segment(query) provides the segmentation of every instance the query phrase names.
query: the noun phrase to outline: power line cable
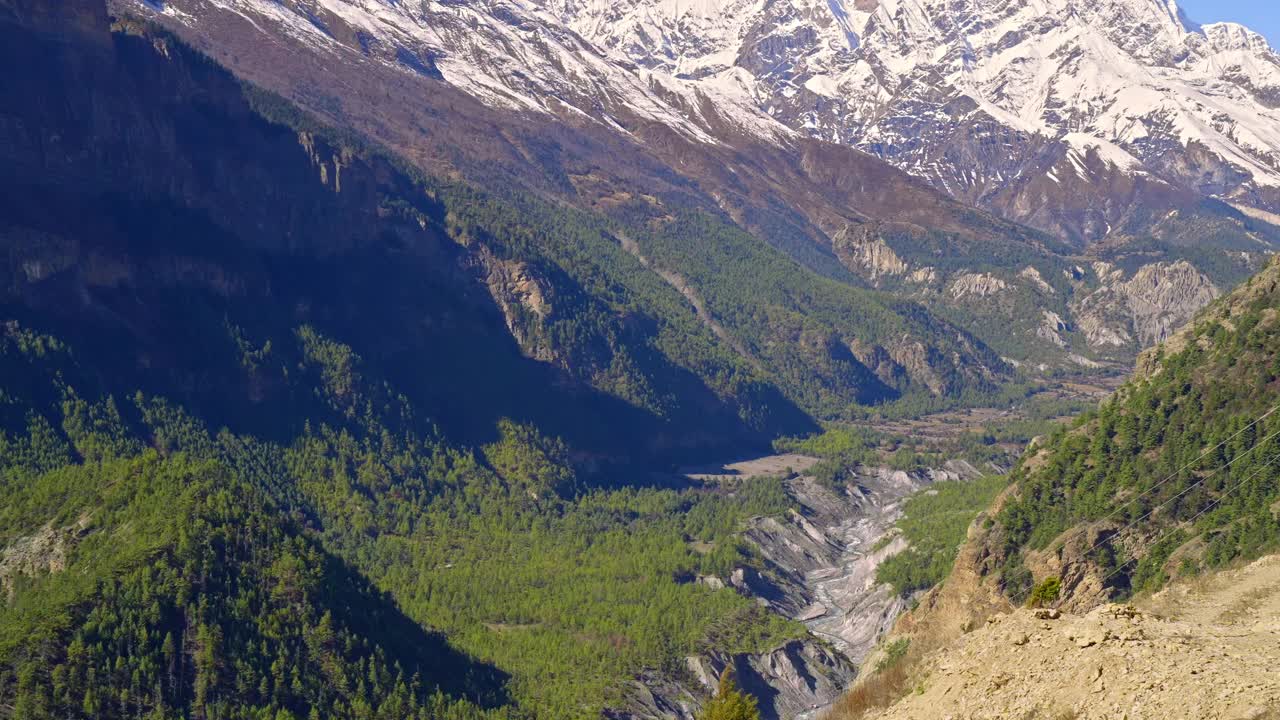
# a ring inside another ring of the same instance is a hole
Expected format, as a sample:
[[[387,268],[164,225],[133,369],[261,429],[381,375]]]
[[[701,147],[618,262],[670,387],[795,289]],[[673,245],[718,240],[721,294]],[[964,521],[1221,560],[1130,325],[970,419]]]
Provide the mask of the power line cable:
[[[1105,522],[1116,516],[1123,509],[1129,505],[1154,492],[1214,451],[1219,449],[1274,413],[1280,410],[1280,404],[1278,404],[1227,438],[1215,445],[1203,451],[1195,458],[1187,462],[1141,493],[1120,504],[1107,515],[1095,522]],[[1090,548],[1088,552],[1092,551],[1103,543],[1099,542]],[[1255,442],[1246,454],[1259,444]],[[1226,465],[1229,466],[1234,459]]]
[[[1264,470],[1271,468],[1278,456],[1273,456],[1243,480],[1222,493],[1208,505],[1187,521],[1187,524],[1194,525],[1195,521],[1214,508],[1231,493],[1241,488],[1256,477]],[[1128,561],[1102,578],[1103,587],[1109,579],[1124,570],[1126,564],[1133,561]],[[1175,527],[1151,544],[1154,545],[1182,529]]]
[[[1153,515],[1156,511],[1168,504],[1184,496],[1191,491],[1203,485],[1209,479],[1223,470],[1228,469],[1240,459],[1249,454],[1266,442],[1280,435],[1280,429],[1257,441],[1248,449],[1236,455],[1221,467],[1217,468],[1198,481],[1189,485],[1180,492],[1158,504],[1141,516],[1127,523],[1106,539],[1099,540],[1083,553],[1087,555],[1110,540],[1110,538],[1121,533]],[[1102,522],[1114,515],[1114,510],[1111,515],[1098,522]]]
[[[1228,469],[1237,461],[1266,442],[1280,435],[1280,429],[1255,442],[1246,450],[1236,455],[1229,461],[1214,470],[1197,482],[1190,485],[1179,493],[1163,501],[1143,515],[1126,524],[1105,539],[1097,541],[1085,551],[1084,555],[1087,556],[1117,535],[1150,517],[1153,513],[1169,503],[1185,495],[1192,490],[1204,484],[1207,480],[1223,470]],[[1186,463],[1145,491],[1123,503],[1106,516],[1094,522],[1104,522],[1114,517],[1121,509],[1151,493],[1209,454],[1242,434],[1280,409],[1280,404],[1277,404],[1226,439],[1200,453],[1197,457]],[[999,588],[1002,593],[1007,589],[1007,579],[1001,578]],[[1235,488],[1239,487],[1260,472],[1261,468]],[[1118,572],[1118,570],[1104,577],[1104,582]],[[1270,465],[1276,458],[1271,458],[1263,467]],[[1195,517],[1197,518],[1208,510],[1207,508]]]

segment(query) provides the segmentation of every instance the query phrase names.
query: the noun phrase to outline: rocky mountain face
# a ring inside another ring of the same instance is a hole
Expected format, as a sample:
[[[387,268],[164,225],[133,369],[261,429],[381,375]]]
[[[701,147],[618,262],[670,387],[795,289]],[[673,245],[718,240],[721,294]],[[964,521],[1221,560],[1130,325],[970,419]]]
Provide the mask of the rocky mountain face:
[[[1143,331],[1143,312],[1107,299],[1146,266],[1185,260],[1202,276],[1194,285],[1225,287],[1248,275],[1280,237],[1269,219],[1277,112],[1266,103],[1275,81],[1275,56],[1247,32],[1220,26],[1196,29],[1150,0],[1129,0],[1079,14],[1060,4],[970,3],[964,9],[921,2],[780,3],[563,2],[395,3],[378,0],[165,0],[111,0],[115,12],[160,23],[241,76],[295,102],[331,125],[354,128],[426,169],[489,187],[513,183],[605,217],[665,216],[678,207],[714,213],[813,271],[849,285],[874,287],[945,316],[1023,368],[1087,369],[1114,361],[1125,364],[1160,331]],[[840,341],[883,380],[907,373],[931,352],[845,336]],[[1145,298],[1155,313],[1185,320],[1205,293]],[[677,276],[701,298],[713,295],[683,263],[652,258],[651,268]],[[992,277],[1014,293],[966,291],[974,275]],[[1123,275],[1091,273],[1095,260],[1113,264]]]
[[[838,147],[833,155],[811,140],[793,136],[785,147],[744,136],[737,145],[618,107],[617,128],[583,113],[555,114],[513,110],[449,81],[448,60],[437,56],[438,73],[416,73],[381,54],[398,36],[359,41],[360,20],[341,5],[315,9],[321,33],[302,5],[183,3],[159,6],[116,3],[117,15],[162,24],[243,77],[289,99],[333,127],[343,128],[398,154],[432,176],[461,180],[500,196],[510,193],[573,208],[604,228],[611,245],[578,257],[593,260],[622,248],[651,274],[632,278],[649,286],[659,281],[682,295],[705,327],[730,347],[739,362],[796,386],[791,399],[815,414],[830,415],[853,403],[878,403],[916,392],[954,397],[971,388],[986,392],[1011,376],[1011,368],[979,338],[896,294],[873,294],[838,258],[823,227],[845,228],[868,223],[868,217],[895,217],[897,234],[978,249],[993,245],[1010,248],[1009,256],[1045,257],[1044,238],[1031,230],[978,213],[856,150]],[[475,50],[505,58],[507,34],[544,37],[532,46],[550,53],[549,29],[518,31],[509,23],[489,18],[477,24],[505,37]],[[581,366],[583,358],[553,357],[527,333],[521,341],[529,355],[567,366]],[[401,17],[407,7],[395,6],[392,27],[427,21]],[[583,269],[575,282],[590,287],[600,271]],[[566,311],[543,317],[532,311],[526,320],[572,320]],[[614,372],[601,365],[588,373],[598,379]],[[546,71],[561,69],[574,68],[567,57]],[[464,11],[450,7],[442,19]],[[445,19],[428,26],[440,32]],[[574,53],[590,50],[579,42]]]
[[[550,0],[544,5],[587,39],[651,72],[664,72],[708,88],[734,88],[792,131],[862,148],[958,196],[1084,245],[1115,235],[1144,233],[1156,215],[1175,210],[1202,215],[1236,215],[1223,202],[1274,211],[1280,196],[1280,57],[1254,32],[1229,22],[1195,27],[1170,0],[1106,0],[1096,3],[916,0],[862,0],[762,2],[713,0],[707,2]],[[1210,207],[1198,206],[1203,197],[1224,201]]]
[[[769,653],[755,654],[714,653],[687,657],[680,678],[670,673],[644,673],[625,689],[625,697],[618,707],[607,710],[604,716],[620,720],[696,719],[704,703],[703,694],[714,691],[722,674],[728,669],[741,679],[742,687],[758,700],[762,718],[777,720],[805,717],[815,709],[827,706],[856,676],[856,667],[844,656],[819,640],[793,640]]]
[[[1197,311],[1217,297],[1221,292],[1209,279],[1184,260],[1172,264],[1158,263],[1144,266],[1130,278],[1125,278],[1122,270],[1100,260],[1092,268],[1102,281],[1102,288],[1095,292],[1076,299],[1073,314],[1077,318],[1090,345],[1097,347],[1131,345],[1135,339],[1140,346],[1150,346],[1162,341],[1193,318]]]
[[[570,439],[589,455],[609,455],[647,436],[650,450],[671,451],[685,443],[659,429],[667,412],[614,394],[623,384],[674,411],[675,403],[694,410],[698,427],[747,439],[745,417],[723,403],[744,400],[759,381],[739,376],[736,392],[720,394],[649,346],[665,315],[687,326],[677,332],[686,343],[724,344],[683,312],[682,296],[658,282],[650,285],[674,311],[606,306],[545,255],[517,250],[520,241],[497,215],[485,215],[483,198],[458,196],[453,211],[447,184],[428,188],[387,157],[357,150],[356,142],[267,122],[260,113],[270,98],[251,96],[229,74],[164,36],[121,21],[113,32],[102,6],[57,38],[48,32],[10,33],[5,58],[17,66],[41,58],[41,73],[8,74],[0,87],[4,118],[5,199],[0,210],[0,304],[10,318],[37,318],[68,341],[92,350],[103,388],[132,386],[172,395],[209,418],[261,418],[261,432],[283,433],[314,400],[294,395],[289,375],[270,354],[292,344],[300,325],[355,336],[359,354],[416,388],[441,429],[460,438],[488,434],[499,417],[524,418]],[[804,413],[765,385],[758,421],[809,424]],[[728,372],[739,363],[730,348],[700,359]],[[243,357],[246,362],[230,374],[210,371],[209,358]],[[600,249],[637,268],[629,255],[607,240]],[[689,425],[684,435],[696,445],[712,437]],[[27,5],[17,2],[18,28],[32,24]]]

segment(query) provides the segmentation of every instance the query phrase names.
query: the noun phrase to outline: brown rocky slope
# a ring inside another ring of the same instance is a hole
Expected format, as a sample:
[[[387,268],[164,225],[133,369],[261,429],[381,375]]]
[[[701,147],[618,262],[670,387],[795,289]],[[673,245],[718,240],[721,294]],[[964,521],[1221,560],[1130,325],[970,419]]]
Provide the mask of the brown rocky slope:
[[[1280,658],[1280,556],[1268,556],[1247,566],[1205,579],[1177,584],[1135,605],[1105,604],[1085,614],[1061,614],[1055,610],[1020,609],[996,615],[946,649],[927,655],[912,673],[908,695],[887,710],[865,716],[889,719],[924,718],[1055,718],[1106,719],[1214,718],[1237,720],[1280,717],[1280,675],[1274,670]]]

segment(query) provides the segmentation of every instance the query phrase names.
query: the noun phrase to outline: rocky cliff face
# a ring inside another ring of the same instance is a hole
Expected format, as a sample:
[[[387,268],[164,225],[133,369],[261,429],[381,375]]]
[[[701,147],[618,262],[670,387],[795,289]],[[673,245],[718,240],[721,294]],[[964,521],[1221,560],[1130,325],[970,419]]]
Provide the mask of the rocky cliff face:
[[[35,534],[15,538],[0,550],[0,591],[12,601],[14,591],[14,581],[23,576],[34,576],[47,573],[56,573],[65,571],[68,551],[87,531],[90,519],[85,515],[78,519],[76,523],[65,527],[47,525]]]
[[[553,306],[549,299],[551,285],[525,262],[499,258],[487,247],[479,245],[472,249],[462,262],[471,268],[487,290],[502,314],[507,328],[527,356],[540,361],[568,366],[567,359],[559,357],[545,340],[545,322],[553,312]]]
[[[741,686],[757,698],[763,719],[782,720],[805,717],[816,709],[826,706],[856,676],[856,668],[847,658],[820,641],[791,641],[771,652],[758,655],[730,655],[718,653],[688,657],[679,679],[659,673],[649,673],[637,679],[628,690],[623,706],[606,712],[606,716],[620,720],[695,719],[706,695],[715,691],[722,673],[731,666]]]
[[[1110,263],[1096,262],[1091,266],[1099,281],[1098,289],[1082,294],[1073,300],[1072,310],[1088,344],[1094,348],[1148,347],[1166,339],[1172,331],[1184,325],[1201,309],[1220,295],[1220,290],[1208,277],[1185,260],[1172,263],[1155,263],[1143,266],[1130,277]]]
[[[1232,326],[1232,316],[1243,312],[1251,305],[1266,303],[1268,297],[1280,291],[1280,266],[1274,258],[1267,268],[1239,286],[1228,295],[1204,310],[1200,320],[1207,322],[1219,322],[1227,326]],[[1138,379],[1154,377],[1162,371],[1161,359],[1184,349],[1189,343],[1194,341],[1195,327],[1189,323],[1167,337],[1161,345],[1144,351],[1139,357],[1135,369],[1135,375]]]
[[[1280,59],[1259,35],[1230,22],[1197,27],[1165,0],[1106,0],[1082,6],[1069,2],[980,2],[959,6],[939,0],[793,0],[762,5],[736,0],[678,4],[653,1],[546,0],[545,6],[594,44],[655,74],[668,73],[700,87],[729,89],[750,100],[793,131],[862,148],[953,193],[1082,244],[1147,226],[1170,209],[1197,212],[1198,198],[1209,195],[1268,209],[1280,198],[1280,126],[1273,112],[1280,87]]]
[[[853,227],[847,226],[832,237],[832,248],[846,267],[866,274],[873,282],[883,276],[902,276],[910,270],[908,264],[879,236],[874,227],[865,226]]]

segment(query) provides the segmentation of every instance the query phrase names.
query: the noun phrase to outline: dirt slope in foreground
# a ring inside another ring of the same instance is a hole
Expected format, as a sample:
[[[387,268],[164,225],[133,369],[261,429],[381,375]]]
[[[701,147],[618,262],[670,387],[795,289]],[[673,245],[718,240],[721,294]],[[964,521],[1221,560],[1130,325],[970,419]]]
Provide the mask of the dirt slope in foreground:
[[[1235,720],[1280,718],[1280,556],[1269,556],[1241,569],[1173,586],[1136,606],[1104,605],[1083,616],[1022,609],[995,617],[948,648],[925,657],[910,694],[878,717],[884,719],[1055,719],[1162,720],[1173,718]]]

